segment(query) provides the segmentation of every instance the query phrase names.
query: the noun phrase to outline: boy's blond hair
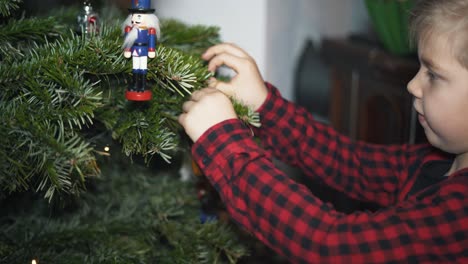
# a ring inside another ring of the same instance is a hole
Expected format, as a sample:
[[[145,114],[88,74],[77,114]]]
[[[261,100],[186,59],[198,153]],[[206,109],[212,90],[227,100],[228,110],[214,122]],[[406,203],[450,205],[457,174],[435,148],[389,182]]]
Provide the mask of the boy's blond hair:
[[[459,63],[468,70],[468,0],[418,0],[413,10],[410,15],[410,38],[412,42],[422,48],[427,41],[431,41],[431,38],[441,36],[447,37],[452,49],[453,54]]]

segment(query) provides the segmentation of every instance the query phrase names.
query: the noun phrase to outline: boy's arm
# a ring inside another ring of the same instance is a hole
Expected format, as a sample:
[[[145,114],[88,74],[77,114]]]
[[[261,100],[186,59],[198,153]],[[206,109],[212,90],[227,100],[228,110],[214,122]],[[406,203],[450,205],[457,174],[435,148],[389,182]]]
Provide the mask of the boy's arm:
[[[466,212],[467,190],[466,185],[456,185],[450,190],[446,189],[431,193],[431,197],[418,200],[411,200],[375,213],[362,212],[346,215],[338,212],[329,204],[325,204],[317,198],[305,187],[296,183],[274,167],[265,151],[260,148],[251,136],[250,130],[239,120],[229,119],[209,129],[194,145],[192,150],[195,160],[219,193],[233,219],[274,250],[296,263],[362,263],[401,262],[405,263],[426,262],[447,262],[467,258],[468,230]],[[326,162],[316,170],[327,170]]]
[[[413,157],[417,157],[416,152],[426,149],[419,146],[401,145],[388,146],[369,144],[362,142],[353,142],[347,137],[340,134],[331,127],[314,120],[311,114],[304,109],[284,99],[275,87],[268,83],[266,83],[269,93],[264,103],[259,109],[262,127],[253,129],[256,136],[260,139],[262,147],[269,153],[286,163],[300,168],[305,175],[315,178],[319,178],[333,188],[347,194],[353,198],[378,203],[384,207],[393,204],[399,199],[399,192],[408,180],[408,175],[413,175],[418,166],[412,166],[408,169],[415,161]]]

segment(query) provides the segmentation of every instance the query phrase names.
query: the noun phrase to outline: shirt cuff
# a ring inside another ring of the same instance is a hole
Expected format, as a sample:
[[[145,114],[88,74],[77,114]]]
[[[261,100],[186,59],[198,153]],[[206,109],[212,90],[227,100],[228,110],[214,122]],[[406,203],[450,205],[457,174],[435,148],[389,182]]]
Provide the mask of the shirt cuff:
[[[231,176],[233,159],[239,155],[245,155],[254,158],[260,155],[261,150],[254,140],[252,130],[244,123],[238,119],[229,119],[215,125],[206,131],[194,144],[192,148],[192,155],[194,160],[203,172],[211,181],[216,189],[220,189],[229,181]]]
[[[270,111],[272,106],[275,106],[274,101],[281,99],[281,95],[277,88],[270,83],[269,82],[265,82],[265,85],[268,91],[267,97],[263,103],[257,110],[257,112],[259,112],[261,114],[266,111]]]
[[[261,126],[257,128],[252,128],[254,133],[257,135],[260,135],[262,131],[266,131],[266,129],[271,128],[277,129],[278,125],[278,121],[285,116],[289,114],[293,114],[295,108],[294,107],[293,103],[290,102],[283,98],[279,91],[276,87],[269,83],[265,82],[268,91],[268,95],[263,104],[259,107],[257,111],[260,116]]]

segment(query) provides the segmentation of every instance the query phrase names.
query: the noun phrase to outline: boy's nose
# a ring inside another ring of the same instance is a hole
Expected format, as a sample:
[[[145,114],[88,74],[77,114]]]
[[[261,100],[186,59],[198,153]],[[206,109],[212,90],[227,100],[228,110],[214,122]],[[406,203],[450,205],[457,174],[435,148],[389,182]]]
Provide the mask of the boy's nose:
[[[418,79],[418,74],[416,74],[413,78],[407,85],[407,89],[409,93],[418,98],[422,97],[421,96],[421,89],[419,88]]]

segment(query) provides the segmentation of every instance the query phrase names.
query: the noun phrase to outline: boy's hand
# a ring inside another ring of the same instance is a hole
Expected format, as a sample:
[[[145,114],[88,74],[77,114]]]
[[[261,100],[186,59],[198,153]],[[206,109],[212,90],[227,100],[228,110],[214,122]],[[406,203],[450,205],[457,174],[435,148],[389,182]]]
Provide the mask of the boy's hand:
[[[220,91],[214,88],[204,88],[193,93],[189,101],[185,102],[182,107],[183,113],[179,116],[178,121],[184,128],[186,132],[195,143],[203,133],[213,126],[223,121],[234,118],[238,118],[230,100],[227,96]]]
[[[256,110],[263,104],[268,94],[266,87],[254,59],[243,50],[234,44],[224,43],[210,47],[202,56],[203,59],[209,61],[208,68],[209,71],[214,72],[219,67],[223,65],[228,66],[238,74],[229,81],[231,82],[221,82],[213,78],[209,86],[220,90],[227,95],[232,97]]]

